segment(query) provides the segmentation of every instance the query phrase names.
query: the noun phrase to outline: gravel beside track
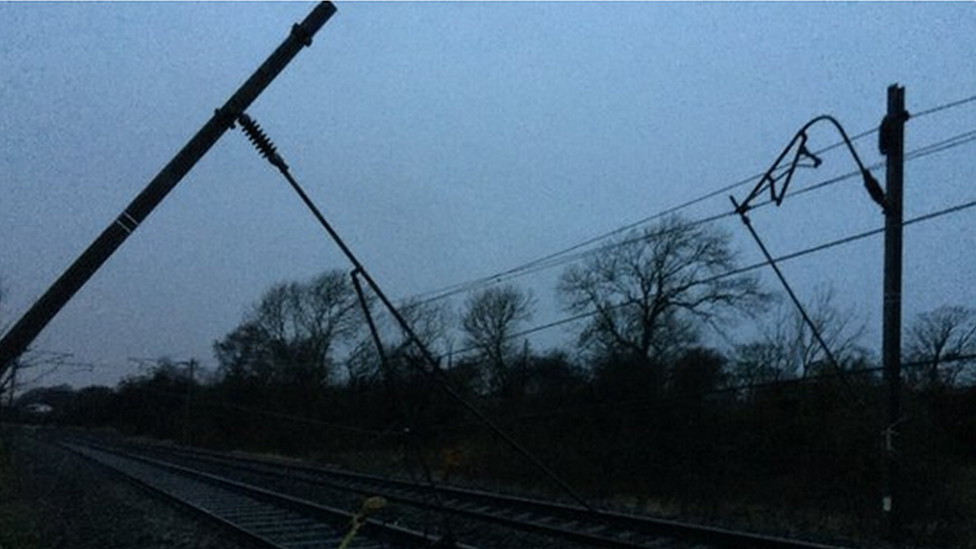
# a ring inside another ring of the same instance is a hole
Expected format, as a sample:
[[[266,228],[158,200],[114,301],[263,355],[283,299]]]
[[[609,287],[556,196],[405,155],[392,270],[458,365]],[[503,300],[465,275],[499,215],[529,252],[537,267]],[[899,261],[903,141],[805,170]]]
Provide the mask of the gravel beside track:
[[[46,442],[35,431],[7,428],[3,435],[8,443],[11,470],[15,472],[18,481],[12,495],[34,510],[37,547],[75,549],[109,549],[122,548],[145,549],[251,549],[250,545],[239,543],[222,528],[191,516],[178,508],[148,496],[146,492],[117,477],[94,463]]]
[[[260,472],[240,470],[184,456],[169,454],[152,456],[162,460],[266,488],[326,505],[349,509],[357,509],[364,498],[373,493],[357,493],[346,490],[329,489],[319,484],[297,477],[289,479],[280,476],[281,471]],[[581,549],[585,547],[563,539],[455,517],[448,517],[450,532],[460,540],[480,547],[505,548],[569,549]],[[424,510],[391,502],[376,518],[398,525],[429,532],[437,538],[447,533],[443,515],[436,511],[429,513]]]
[[[318,509],[311,501],[336,509],[356,510],[366,496],[383,495],[389,502],[373,520],[432,534],[436,537],[453,534],[462,541],[477,547],[567,549],[581,546],[569,541],[578,542],[588,547],[648,547],[674,549],[702,549],[706,547],[834,549],[828,546],[660,521],[636,520],[629,516],[587,512],[548,503],[498,497],[490,494],[438,490],[444,506],[441,510],[426,508],[431,504],[427,490],[416,491],[416,487],[398,484],[393,486],[381,479],[355,477],[293,464],[287,460],[253,461],[230,455],[112,437],[97,441],[100,437],[50,431],[50,442],[26,436],[26,430],[20,436],[23,456],[40,451],[48,459],[60,460],[59,469],[73,455],[53,445],[55,441],[83,453],[86,444],[113,454],[127,455],[131,452],[147,456],[128,461],[163,465],[160,473],[174,469],[159,462],[167,462],[201,473],[192,473],[194,478],[223,477],[219,482],[251,493],[252,489],[234,482],[261,487],[277,501],[281,493],[304,500],[293,502],[303,508]],[[212,536],[180,536],[176,529],[135,523],[105,530],[116,536],[120,530],[134,530],[143,536],[136,541],[98,542],[94,545],[63,544],[64,547],[223,547],[228,533],[208,524]],[[152,536],[161,529],[169,535],[164,540]],[[92,485],[113,484],[102,479],[86,483]],[[153,484],[159,475],[151,472],[148,483]],[[146,493],[136,493],[135,498],[147,498]],[[85,502],[86,507],[100,504]]]
[[[579,517],[574,510],[539,509],[539,505],[527,505],[519,501],[498,502],[488,493],[470,501],[472,494],[452,494],[445,492],[443,497],[448,513],[435,512],[436,516],[452,523],[450,530],[461,539],[480,547],[517,547],[560,548],[583,547],[569,540],[584,540],[585,547],[621,546],[664,547],[671,549],[729,546],[744,547],[792,547],[800,545],[790,541],[751,537],[744,541],[739,533],[695,530],[691,536],[685,527],[667,529],[665,524],[656,523],[650,528],[643,522],[634,523],[627,517],[605,517],[605,522]],[[367,494],[380,494],[389,498],[392,504],[382,512],[383,520],[420,530],[430,529],[443,535],[441,519],[432,521],[422,509],[424,498],[412,487],[390,486],[383,482],[349,481],[343,474],[341,480],[325,472],[283,463],[243,461],[238,457],[170,446],[118,441],[128,449],[151,454],[155,458],[307,499],[338,507],[353,507]],[[513,519],[519,523],[495,524],[501,519]],[[400,504],[403,497],[415,503]],[[705,537],[711,538],[708,544],[701,544]],[[554,528],[544,533],[538,531],[543,528]],[[335,489],[339,485],[346,485],[347,489]],[[563,532],[566,527],[572,529],[572,533]],[[482,513],[493,517],[486,520]]]

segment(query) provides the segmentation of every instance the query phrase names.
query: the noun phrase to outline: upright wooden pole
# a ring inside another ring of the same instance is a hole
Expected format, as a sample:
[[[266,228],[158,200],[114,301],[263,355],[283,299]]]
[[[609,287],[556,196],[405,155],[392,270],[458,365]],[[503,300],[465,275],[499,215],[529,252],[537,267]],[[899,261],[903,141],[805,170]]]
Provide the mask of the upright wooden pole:
[[[887,113],[882,124],[880,139],[880,150],[886,157],[886,190],[887,210],[885,224],[883,331],[882,337],[883,375],[887,393],[887,410],[884,431],[884,468],[882,501],[887,537],[892,543],[899,543],[901,539],[900,465],[898,460],[897,431],[901,418],[901,321],[903,201],[904,124],[908,117],[905,107],[904,88],[894,84],[887,89]]]

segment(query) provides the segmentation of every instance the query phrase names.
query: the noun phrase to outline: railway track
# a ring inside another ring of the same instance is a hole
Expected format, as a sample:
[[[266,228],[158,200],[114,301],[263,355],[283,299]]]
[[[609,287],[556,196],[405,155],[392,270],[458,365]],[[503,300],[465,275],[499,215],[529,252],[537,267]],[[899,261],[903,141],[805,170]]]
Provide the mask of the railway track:
[[[350,549],[411,549],[421,547],[437,547],[440,540],[417,531],[365,517],[361,517],[362,531],[346,540],[355,513],[330,507],[219,476],[150,458],[125,450],[75,441],[60,443],[63,447],[105,466],[155,493],[189,508],[219,523],[259,546],[278,549],[307,549],[344,547]],[[477,549],[473,546],[458,544],[450,546],[468,549]]]
[[[838,549],[836,546],[778,537],[767,536],[614,512],[587,509],[574,505],[438,485],[436,501],[432,501],[431,487],[377,476],[195,449],[181,448],[165,445],[124,443],[127,450],[182,467],[202,470],[254,484],[313,497],[316,491],[343,492],[352,498],[378,494],[391,502],[398,522],[426,530],[424,509],[436,508],[458,526],[454,532],[465,531],[460,539],[476,539],[479,546],[525,546],[526,540],[517,545],[498,537],[483,543],[486,529],[471,524],[489,524],[508,531],[531,532],[550,541],[540,543],[555,546],[638,548],[693,548],[820,549]]]

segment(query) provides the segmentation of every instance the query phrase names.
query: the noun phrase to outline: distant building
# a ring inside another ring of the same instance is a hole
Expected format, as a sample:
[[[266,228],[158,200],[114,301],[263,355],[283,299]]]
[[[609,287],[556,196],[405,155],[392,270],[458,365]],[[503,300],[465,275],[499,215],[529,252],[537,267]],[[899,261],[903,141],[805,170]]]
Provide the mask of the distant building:
[[[31,403],[25,406],[26,412],[31,415],[42,416],[46,416],[50,415],[53,411],[53,407],[47,404],[43,403]]]

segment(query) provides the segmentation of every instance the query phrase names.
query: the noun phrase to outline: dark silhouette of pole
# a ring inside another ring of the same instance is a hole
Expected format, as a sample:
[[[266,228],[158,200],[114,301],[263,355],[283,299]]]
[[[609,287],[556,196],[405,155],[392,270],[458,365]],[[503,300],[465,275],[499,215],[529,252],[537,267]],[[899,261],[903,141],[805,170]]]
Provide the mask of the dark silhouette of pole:
[[[879,140],[879,147],[882,154],[886,156],[886,196],[887,206],[885,224],[882,356],[883,354],[883,376],[887,392],[887,410],[884,430],[884,464],[882,506],[888,540],[896,543],[900,540],[901,525],[899,488],[900,480],[897,441],[897,427],[901,420],[901,404],[900,400],[901,384],[901,314],[903,203],[904,125],[910,115],[905,111],[904,88],[894,84],[887,89],[887,113],[883,120]]]
[[[165,197],[233,124],[238,115],[244,112],[303,47],[310,46],[312,38],[337,9],[329,2],[322,2],[299,24],[295,24],[286,39],[191,139],[146,187],[53,284],[0,340],[0,376],[21,355],[54,317],[148,216]]]

